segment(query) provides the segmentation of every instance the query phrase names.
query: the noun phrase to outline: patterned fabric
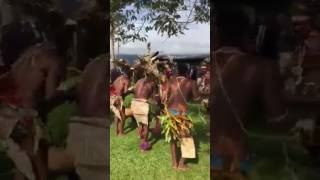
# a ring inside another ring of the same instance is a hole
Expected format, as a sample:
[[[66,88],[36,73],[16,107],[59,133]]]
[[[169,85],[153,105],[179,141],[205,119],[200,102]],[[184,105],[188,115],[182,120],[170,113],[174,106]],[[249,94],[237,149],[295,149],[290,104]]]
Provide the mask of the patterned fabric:
[[[31,134],[35,135],[35,138],[37,135],[37,139],[41,138],[39,137],[41,133],[39,127],[41,126],[40,121],[38,118],[38,113],[34,110],[31,109],[13,108],[7,105],[1,103],[0,108],[0,122],[1,126],[0,131],[0,138],[5,140],[6,139],[12,138],[15,142],[21,142],[25,137],[30,135]]]
[[[34,139],[33,150],[33,154],[37,153],[40,137],[41,139],[41,130],[37,112],[31,109],[13,108],[5,104],[1,104],[0,109],[0,139],[6,143],[7,147],[7,152],[8,156],[12,159],[17,169],[29,179],[35,179],[35,175],[33,171],[31,160],[30,158],[24,150],[22,150],[19,144],[22,141],[28,136],[32,135]]]
[[[210,94],[210,75],[205,75],[207,76],[202,76],[204,77],[199,78],[197,83],[199,88],[199,91],[201,94],[208,95]]]
[[[110,107],[115,116],[122,121],[121,113],[120,113],[122,109],[123,105],[123,100],[121,96],[110,96]]]

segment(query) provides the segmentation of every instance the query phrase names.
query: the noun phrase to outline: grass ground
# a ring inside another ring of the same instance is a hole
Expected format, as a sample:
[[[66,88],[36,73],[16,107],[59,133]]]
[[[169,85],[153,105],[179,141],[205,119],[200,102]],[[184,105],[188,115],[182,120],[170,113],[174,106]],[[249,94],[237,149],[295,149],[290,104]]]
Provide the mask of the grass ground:
[[[251,148],[255,156],[253,159],[253,169],[250,175],[251,179],[256,180],[270,180],[274,179],[281,180],[315,180],[320,179],[319,167],[319,162],[313,157],[309,156],[305,150],[294,142],[290,141],[285,137],[281,138],[279,137],[267,139],[263,139],[258,137],[250,137],[251,144]],[[289,160],[289,166],[291,170],[295,173],[293,174],[287,170],[286,166],[287,162],[286,160],[286,156],[283,150],[283,145],[284,141],[287,145],[288,154]]]
[[[288,136],[286,132],[275,133],[272,129],[267,129],[268,125],[259,116],[253,121],[249,122],[248,128],[251,133],[249,140],[250,148],[254,156],[252,161],[252,165],[253,169],[250,175],[250,179],[255,180],[274,180],[272,179],[281,180],[316,180],[320,179],[320,161],[315,156],[311,156],[301,145],[297,144],[295,140]],[[284,144],[286,147],[287,153],[284,152]],[[288,171],[287,164],[290,169],[291,172]],[[289,162],[286,159],[288,156]]]
[[[171,169],[171,160],[168,143],[164,142],[163,136],[155,143],[152,151],[145,153],[139,152],[139,140],[136,133],[135,124],[128,120],[126,126],[127,135],[123,137],[115,137],[115,126],[112,124],[110,133],[111,143],[110,157],[111,161],[111,180],[147,180],[151,179],[176,180],[204,180],[209,179],[209,148],[208,125],[200,118],[196,116],[198,109],[197,105],[192,105],[191,109],[195,123],[195,129],[197,133],[195,137],[198,148],[198,159],[189,162],[190,170],[185,172],[177,172]],[[285,141],[288,146],[288,152],[290,160],[290,168],[294,170],[298,177],[298,180],[320,180],[320,161],[313,156],[308,155],[302,147],[291,141],[286,137],[276,136],[270,131],[266,131],[263,124],[258,125],[254,124],[250,129],[256,136],[250,136],[250,143],[252,151],[255,155],[253,159],[253,170],[250,176],[252,180],[293,180],[290,174],[285,167],[285,158],[282,145]],[[75,114],[76,110],[73,103],[66,103],[53,111],[50,115],[49,120],[49,124],[52,128],[50,135],[52,143],[59,144],[63,144],[67,132],[66,125],[69,117]],[[0,180],[12,180],[12,172],[13,164],[3,152],[2,154],[0,149]],[[67,180],[65,176],[49,178],[53,180]]]
[[[139,140],[136,129],[136,123],[131,120],[131,118],[126,120],[125,132],[127,132],[126,136],[120,137],[115,136],[115,124],[111,124],[110,139],[110,157],[111,179],[114,180],[166,180],[200,180],[209,179],[210,175],[210,158],[209,127],[207,123],[207,116],[203,117],[203,112],[201,119],[198,115],[199,109],[199,105],[191,105],[190,111],[191,111],[194,123],[194,129],[196,133],[194,136],[195,142],[197,149],[197,159],[188,161],[189,170],[184,172],[178,172],[172,169],[171,164],[171,158],[169,144],[164,141],[164,135],[155,138],[151,138],[152,142],[154,142],[152,150],[148,152],[142,153],[139,148]],[[154,128],[154,123],[150,125]]]
[[[316,180],[320,179],[320,167],[319,161],[314,156],[310,156],[306,150],[287,137],[274,136],[270,136],[270,134],[262,134],[260,133],[250,138],[251,149],[254,154],[253,162],[253,167],[252,171],[250,175],[250,179],[255,180],[271,180],[275,179],[280,180]],[[287,153],[285,153],[284,148],[285,143],[286,149]],[[291,170],[289,172],[287,167]],[[287,162],[287,156],[289,160]]]

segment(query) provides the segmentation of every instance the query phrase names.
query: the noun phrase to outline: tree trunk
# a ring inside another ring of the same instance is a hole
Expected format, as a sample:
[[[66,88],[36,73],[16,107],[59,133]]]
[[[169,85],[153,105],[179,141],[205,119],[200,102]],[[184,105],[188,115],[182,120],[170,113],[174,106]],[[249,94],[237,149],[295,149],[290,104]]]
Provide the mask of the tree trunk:
[[[121,54],[120,53],[120,42],[118,42],[117,45],[117,55]]]
[[[110,58],[111,56],[111,61],[114,61],[116,59],[115,54],[115,41],[114,34],[114,30],[111,24],[110,25],[110,54],[111,52],[110,56],[111,54]]]

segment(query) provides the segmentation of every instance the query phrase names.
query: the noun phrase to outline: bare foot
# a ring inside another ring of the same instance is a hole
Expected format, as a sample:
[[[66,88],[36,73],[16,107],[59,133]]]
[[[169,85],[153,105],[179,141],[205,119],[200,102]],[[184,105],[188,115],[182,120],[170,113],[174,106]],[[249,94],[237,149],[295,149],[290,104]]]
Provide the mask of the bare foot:
[[[178,169],[178,165],[173,165],[172,168],[177,171]]]
[[[180,164],[178,168],[179,170],[184,171],[188,170],[188,166],[184,164],[182,165]]]

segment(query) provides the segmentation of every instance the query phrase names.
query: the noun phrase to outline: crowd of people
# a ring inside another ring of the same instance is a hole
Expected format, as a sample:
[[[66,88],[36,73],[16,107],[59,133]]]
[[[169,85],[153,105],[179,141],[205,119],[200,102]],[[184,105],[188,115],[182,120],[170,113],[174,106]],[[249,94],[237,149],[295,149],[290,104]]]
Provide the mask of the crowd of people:
[[[0,139],[6,146],[6,154],[10,157],[17,169],[14,173],[15,179],[47,179],[50,173],[68,173],[74,177],[73,171],[82,179],[105,179],[109,174],[108,169],[109,129],[108,114],[106,110],[106,99],[110,99],[110,108],[113,114],[117,136],[125,136],[124,128],[129,116],[135,120],[140,144],[136,146],[144,153],[153,149],[149,138],[165,131],[164,137],[170,144],[170,151],[172,159],[172,167],[176,170],[186,170],[186,159],[196,157],[196,148],[191,130],[193,125],[189,116],[189,102],[194,101],[200,103],[210,111],[211,141],[211,166],[214,176],[226,171],[238,175],[249,174],[251,169],[251,152],[249,147],[247,123],[253,114],[263,112],[271,127],[285,131],[292,127],[295,122],[290,119],[289,103],[298,97],[306,102],[310,96],[314,101],[320,94],[319,87],[319,70],[313,68],[319,56],[319,16],[314,16],[303,10],[293,14],[276,14],[264,17],[253,23],[243,9],[230,7],[218,9],[215,15],[213,51],[210,60],[204,60],[197,70],[192,70],[184,64],[176,64],[169,61],[160,61],[158,55],[149,53],[132,65],[124,61],[116,60],[115,65],[120,72],[111,71],[110,89],[107,89],[109,60],[104,40],[107,32],[103,33],[106,19],[101,18],[99,13],[89,14],[79,19],[71,19],[50,8],[43,9],[26,2],[21,4],[13,0],[11,5],[15,10],[11,20],[1,19],[1,40],[0,45],[2,62],[0,78]],[[48,144],[42,133],[46,126],[48,113],[60,104],[74,99],[79,113],[70,119],[66,146],[58,148]],[[59,88],[66,78],[70,55],[79,59],[76,66],[82,70],[80,81],[70,88]],[[80,40],[77,47],[72,44],[75,31]],[[132,97],[129,107],[124,107],[124,100]],[[152,104],[161,109],[151,114]],[[93,12],[98,12],[103,5],[99,4]],[[311,117],[317,117],[317,113],[311,112]],[[155,128],[149,127],[154,119]],[[96,15],[98,20],[91,21]]]
[[[149,142],[150,136],[156,135],[161,132],[161,129],[165,129],[164,125],[166,119],[173,125],[166,129],[168,132],[166,139],[170,143],[172,159],[172,165],[175,170],[186,170],[185,158],[195,158],[196,152],[194,141],[190,130],[192,123],[188,117],[189,110],[188,103],[192,100],[197,102],[209,96],[209,63],[205,61],[201,65],[198,82],[192,78],[192,70],[185,64],[180,64],[176,65],[168,60],[161,61],[154,52],[154,54],[148,54],[132,65],[130,65],[124,61],[117,61],[115,66],[121,69],[120,74],[116,77],[111,77],[112,80],[110,88],[110,106],[114,116],[114,122],[116,125],[116,135],[125,135],[123,130],[128,117],[132,117],[136,121],[138,134],[140,141],[140,149],[143,153],[152,149],[151,144]],[[129,94],[133,94],[130,107],[126,108],[123,105],[124,100]],[[152,102],[161,108],[155,113],[151,114]],[[155,127],[151,129],[150,125],[153,119],[155,120]],[[178,145],[180,143],[181,153],[178,153]],[[177,154],[183,155],[179,158]],[[186,126],[184,130],[183,126]]]

